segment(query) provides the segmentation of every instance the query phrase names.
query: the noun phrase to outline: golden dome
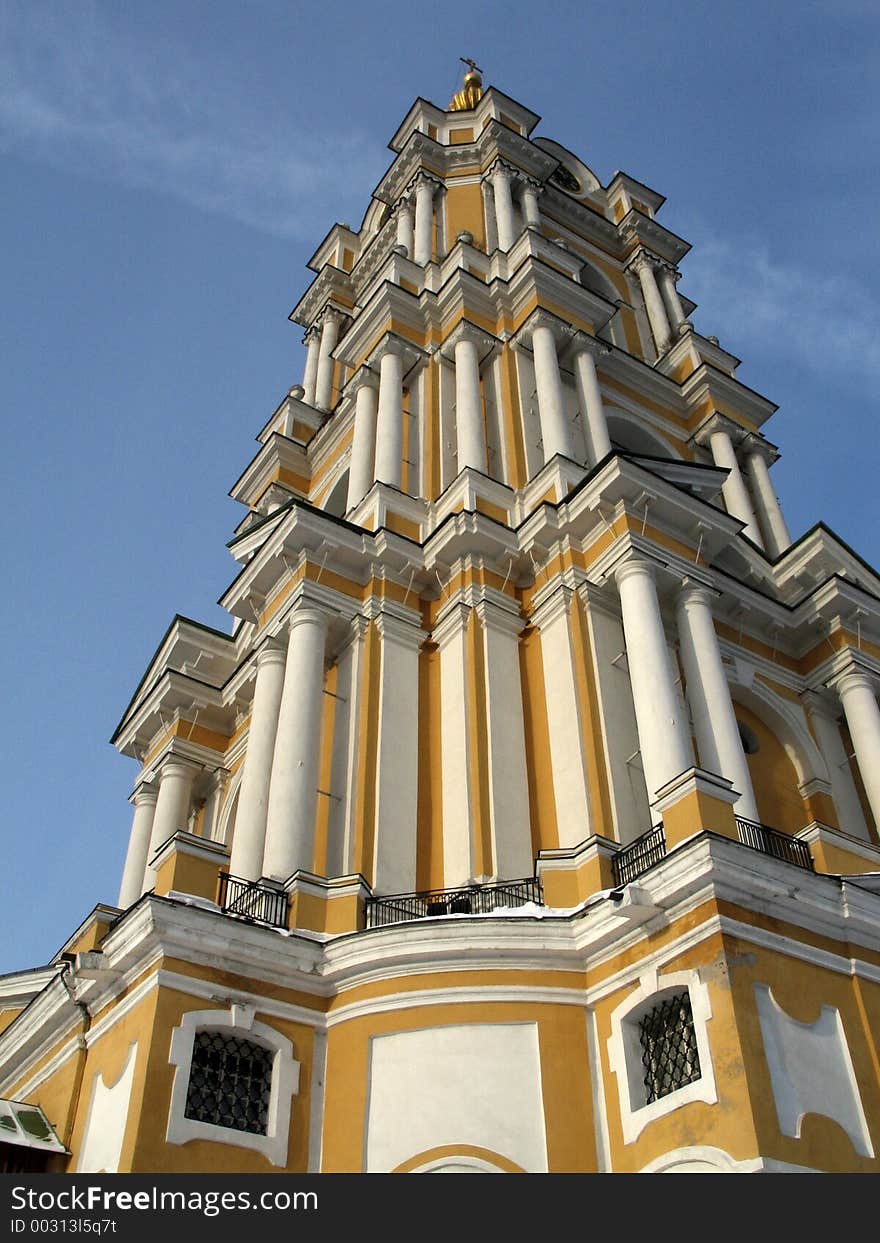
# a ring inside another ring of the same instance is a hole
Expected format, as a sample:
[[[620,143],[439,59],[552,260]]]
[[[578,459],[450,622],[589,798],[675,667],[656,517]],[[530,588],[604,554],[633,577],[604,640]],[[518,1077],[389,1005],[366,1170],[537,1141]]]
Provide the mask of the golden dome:
[[[448,107],[448,111],[463,111],[472,110],[482,97],[483,93],[481,74],[473,64],[464,76],[462,89],[454,95]]]

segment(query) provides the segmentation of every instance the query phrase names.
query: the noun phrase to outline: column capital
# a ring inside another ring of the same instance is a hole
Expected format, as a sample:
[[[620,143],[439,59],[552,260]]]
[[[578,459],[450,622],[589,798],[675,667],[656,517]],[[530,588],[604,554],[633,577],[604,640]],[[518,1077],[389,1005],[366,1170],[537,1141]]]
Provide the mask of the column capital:
[[[321,329],[320,314],[311,325],[306,329],[302,338],[302,344],[307,347],[312,343],[319,340]]]
[[[323,329],[324,324],[330,321],[334,321],[339,324],[348,317],[346,312],[329,301],[323,307],[316,317],[312,325],[312,329],[319,327]]]
[[[833,686],[842,697],[849,692],[855,690],[867,690],[872,694],[876,694],[876,681],[868,671],[856,666],[851,666],[829,681],[828,685]]]
[[[681,581],[678,592],[677,599],[678,603],[685,605],[691,601],[703,604],[711,611],[721,593],[711,585],[699,579],[686,575]]]
[[[650,579],[651,582],[656,584],[657,567],[655,563],[643,557],[635,556],[618,562],[613,568],[612,572],[618,586],[624,581],[630,578],[639,577]]]
[[[155,783],[148,781],[142,781],[134,790],[128,801],[136,808],[143,806],[155,806],[158,796],[158,787]]]
[[[527,623],[523,617],[517,603],[511,600],[508,607],[497,600],[482,599],[476,602],[473,607],[480,621],[486,628],[501,632],[516,638],[526,627]]]
[[[269,637],[256,652],[255,662],[257,669],[269,664],[284,664],[286,657],[285,648],[275,639]]]
[[[611,345],[581,330],[577,330],[571,339],[571,343],[568,352],[573,358],[582,353],[591,355],[593,359],[597,360],[610,354],[612,349]]]
[[[454,361],[455,346],[462,340],[470,341],[477,347],[480,364],[501,344],[497,338],[466,319],[461,319],[442,344],[439,351],[442,357],[448,361]]]
[[[734,420],[718,411],[714,411],[700,424],[692,435],[691,440],[703,447],[707,447],[712,435],[719,432],[726,433],[733,445],[737,445],[749,437],[750,433]]]
[[[647,268],[653,273],[663,261],[652,252],[641,246],[625,266],[624,271],[627,272],[633,271],[637,274]]]
[[[173,775],[193,778],[204,770],[204,765],[196,761],[190,760],[174,752],[169,750],[155,762],[151,775],[151,780],[158,778],[160,783],[167,776]]]
[[[411,369],[419,360],[425,357],[425,351],[392,332],[387,332],[375,346],[366,362],[366,366],[371,369],[376,369],[385,355],[393,354],[401,359],[404,374]]]
[[[497,177],[509,181],[518,176],[519,171],[512,164],[500,157],[497,157],[482,176],[482,181],[493,180]]]
[[[753,433],[746,433],[742,439],[742,445],[747,455],[761,458],[768,467],[777,461],[780,455],[777,447],[761,436]]]
[[[558,347],[570,341],[576,330],[551,312],[539,307],[530,314],[511,339],[513,344],[518,347],[524,344],[530,346],[534,330],[541,328],[548,328],[552,331]]]
[[[420,169],[412,178],[408,184],[401,199],[405,198],[410,194],[427,185],[431,188],[432,196],[445,187],[440,178],[424,169]]]
[[[662,259],[655,259],[655,269],[658,273],[667,277],[675,284],[681,279],[681,273],[674,264]]]
[[[354,396],[363,387],[368,387],[374,390],[378,390],[379,378],[375,371],[368,364],[363,364],[348,381],[343,391],[345,397]]]

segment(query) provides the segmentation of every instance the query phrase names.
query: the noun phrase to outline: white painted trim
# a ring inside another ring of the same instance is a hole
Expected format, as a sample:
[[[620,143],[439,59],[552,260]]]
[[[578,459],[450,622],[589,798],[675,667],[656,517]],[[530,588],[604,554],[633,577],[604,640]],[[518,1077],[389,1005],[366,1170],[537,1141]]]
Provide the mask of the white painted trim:
[[[16,1095],[25,1098],[50,1077],[74,1055],[86,1047],[81,1034],[78,1034],[60,1048],[53,1058],[48,1061],[32,1078],[21,1084],[17,1091]],[[11,1078],[7,1081],[11,1084],[15,1080]]]
[[[262,1154],[275,1166],[286,1166],[290,1123],[291,1098],[298,1091],[300,1064],[294,1060],[292,1043],[274,1029],[253,1019],[253,1008],[235,1003],[226,1011],[216,1009],[186,1012],[171,1036],[169,1062],[176,1067],[173,1084],[165,1141],[172,1144],[183,1144],[195,1139],[218,1142],[226,1146],[249,1148]],[[267,1130],[265,1135],[210,1124],[186,1117],[185,1111],[195,1037],[200,1030],[231,1030],[274,1052]]]
[[[192,977],[162,969],[156,974],[159,986],[173,989],[203,1000],[221,1000],[225,1003],[250,1006],[264,1016],[288,1020],[319,1029],[324,1028],[325,1018],[324,1013],[242,990],[230,990],[214,981]]]
[[[588,1008],[585,1014],[594,1126],[598,1173],[608,1173],[613,1169],[606,1103],[603,1088],[604,1077],[602,1072],[597,1018],[593,1008]]]
[[[327,1053],[327,1041],[326,1032],[317,1029],[314,1034],[311,1068],[311,1084],[309,1114],[308,1173],[319,1173],[322,1165],[323,1147],[323,1122]]]
[[[502,1003],[533,1004],[562,1004],[583,1007],[585,1003],[583,990],[534,987],[500,987],[486,985],[482,986],[446,988],[397,993],[353,1003],[327,1014],[327,1028],[359,1018],[395,1011],[415,1009],[424,1006],[466,1004]],[[522,1022],[532,1021],[524,1018]]]
[[[812,1167],[800,1166],[770,1158],[758,1157],[736,1160],[723,1150],[711,1146],[701,1145],[694,1145],[672,1150],[654,1159],[641,1169],[638,1173],[667,1173],[671,1165],[693,1161],[703,1161],[716,1166],[716,1173],[822,1173]]]
[[[662,976],[653,970],[642,973],[638,987],[624,999],[611,1014],[612,1032],[607,1041],[610,1069],[616,1076],[624,1144],[632,1144],[647,1125],[685,1105],[697,1101],[712,1105],[718,1100],[707,1026],[712,1017],[708,988],[700,979],[698,971],[681,971]],[[689,993],[700,1066],[700,1078],[648,1104],[641,1103],[644,1090],[638,1020],[647,1009],[664,995],[683,989]]]

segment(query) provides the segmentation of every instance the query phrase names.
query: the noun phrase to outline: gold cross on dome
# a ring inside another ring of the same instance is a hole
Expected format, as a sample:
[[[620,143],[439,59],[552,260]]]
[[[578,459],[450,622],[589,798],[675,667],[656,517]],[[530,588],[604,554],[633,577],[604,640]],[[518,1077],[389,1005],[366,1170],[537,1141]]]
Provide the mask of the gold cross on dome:
[[[469,66],[472,71],[478,73],[482,74],[482,70],[472,58],[459,57],[461,62]]]

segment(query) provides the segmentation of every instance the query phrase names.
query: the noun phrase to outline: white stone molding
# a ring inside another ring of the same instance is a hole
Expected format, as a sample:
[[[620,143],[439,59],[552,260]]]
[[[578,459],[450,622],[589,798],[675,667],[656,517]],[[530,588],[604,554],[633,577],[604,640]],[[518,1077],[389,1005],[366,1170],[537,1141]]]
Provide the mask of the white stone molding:
[[[874,1153],[840,1012],[835,1007],[824,1005],[814,1023],[804,1023],[790,1017],[774,998],[770,986],[755,983],[755,997],[780,1130],[783,1135],[800,1138],[803,1119],[809,1112],[830,1118],[847,1133],[856,1152],[870,1159]]]
[[[300,1065],[295,1059],[292,1043],[270,1026],[254,1020],[253,1007],[234,1004],[227,1011],[216,1009],[189,1011],[182,1015],[180,1025],[172,1030],[169,1061],[175,1068],[166,1137],[168,1144],[184,1144],[191,1140],[208,1140],[228,1146],[238,1146],[259,1152],[278,1168],[286,1165],[290,1124],[291,1098],[298,1092]],[[273,1051],[272,1080],[268,1113],[267,1133],[263,1135],[205,1123],[185,1116],[185,1111],[195,1037],[199,1031],[217,1031],[230,1036],[236,1035]]]
[[[94,1075],[86,1120],[76,1165],[76,1173],[118,1173],[127,1122],[138,1048],[137,1041],[130,1043],[126,1059],[118,1076],[112,1084],[106,1084],[102,1071]]]
[[[739,793],[735,808],[737,815],[751,821],[759,821],[759,816],[747,760],[744,752],[728,683],[714,626],[712,611],[715,592],[697,581],[684,579],[677,603],[677,619],[688,702],[690,706],[702,768],[728,779]]]
[[[270,784],[286,662],[286,651],[271,639],[257,652],[255,689],[236,817],[235,830],[231,845],[230,873],[250,881],[259,879],[262,873]]]
[[[624,1143],[629,1144],[635,1141],[647,1125],[683,1106],[698,1100],[709,1105],[717,1103],[717,1093],[707,1025],[712,1016],[708,987],[700,978],[698,971],[681,971],[658,975],[655,970],[644,973],[640,978],[638,987],[621,1002],[611,1015],[611,1032],[607,1044],[610,1069],[616,1077]],[[668,997],[684,990],[689,994],[700,1067],[700,1078],[650,1103],[646,1105],[639,1022],[652,1007]]]
[[[283,881],[300,867],[312,871],[313,862],[320,740],[322,718],[325,650],[329,618],[327,612],[306,601],[299,602],[288,618],[288,643],[283,688],[278,718],[268,802],[263,875]]]
[[[836,679],[833,684],[841,700],[857,763],[875,825],[880,825],[880,709],[878,705],[874,681],[867,671],[853,666]]]
[[[660,611],[652,564],[642,558],[620,562],[614,572],[619,593],[629,672],[643,767],[649,803],[653,802],[657,791],[678,775],[695,766],[689,732],[676,689],[671,659]]]
[[[144,782],[137,787],[130,800],[135,807],[117,906],[124,910],[133,904],[142,894],[158,794],[156,785]]]

